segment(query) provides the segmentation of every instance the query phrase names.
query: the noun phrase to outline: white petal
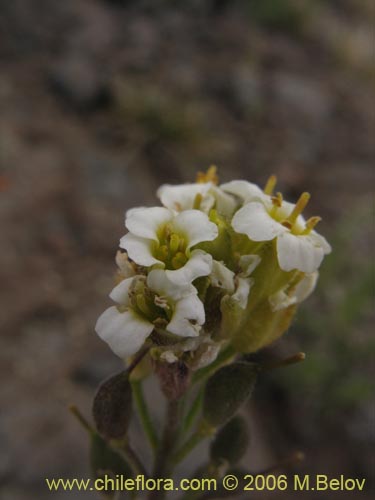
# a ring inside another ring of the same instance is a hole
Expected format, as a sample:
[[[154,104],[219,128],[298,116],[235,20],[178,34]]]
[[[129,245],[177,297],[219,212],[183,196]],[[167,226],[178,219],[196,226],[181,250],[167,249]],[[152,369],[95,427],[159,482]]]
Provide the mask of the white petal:
[[[294,294],[298,303],[304,301],[315,289],[319,274],[316,270],[314,273],[306,274],[302,280],[298,283],[295,289]]]
[[[286,228],[272,218],[268,213],[263,203],[259,202],[250,202],[240,209],[234,216],[232,222],[232,226],[236,232],[247,235],[252,241],[269,241],[280,235],[287,231],[287,228]]]
[[[219,214],[229,217],[233,214],[238,204],[232,195],[228,194],[218,187],[214,186],[211,190],[213,194],[216,201],[216,208]]]
[[[158,189],[157,194],[163,205],[168,208],[179,212],[183,210],[193,209],[195,199],[198,194],[205,195],[212,186],[212,183],[195,183],[193,184],[171,185],[163,185]]]
[[[129,278],[121,281],[111,292],[109,296],[115,302],[122,305],[127,306],[129,305],[129,290],[131,285],[133,281],[133,278]]]
[[[210,211],[214,206],[216,202],[214,195],[212,193],[208,192],[203,197],[199,206],[199,210],[207,214],[210,212]]]
[[[324,254],[330,254],[332,250],[331,246],[323,236],[314,231],[313,230],[309,235],[309,239],[313,242],[315,246],[318,246],[322,248],[324,252]]]
[[[248,255],[244,255],[240,257],[239,262],[240,267],[242,271],[241,272],[241,276],[245,278],[250,276],[251,274],[259,264],[261,261],[261,259],[259,255],[254,255],[250,254]]]
[[[218,234],[218,229],[216,225],[209,220],[206,214],[198,210],[187,210],[178,214],[172,222],[173,229],[176,233],[184,235],[187,239],[189,248],[201,242],[214,240]]]
[[[141,207],[143,208],[136,208],[127,210],[125,224],[128,230],[133,234],[139,237],[150,239],[158,241],[157,231],[159,227],[168,222],[173,218],[173,213],[165,207],[153,207],[147,208]]]
[[[253,283],[253,280],[248,278],[238,278],[238,283],[236,292],[231,296],[231,299],[238,303],[239,307],[243,308],[241,309],[246,309],[250,289]]]
[[[153,325],[139,316],[131,310],[121,313],[113,306],[106,310],[98,319],[95,329],[100,338],[108,344],[114,353],[121,357],[131,356],[137,352],[143,344],[146,339],[151,333],[153,329]]]
[[[242,180],[233,180],[233,181],[223,184],[219,187],[224,191],[230,193],[239,197],[246,203],[250,201],[259,199],[263,200],[268,198],[266,194],[255,184]]]
[[[210,277],[212,286],[217,287],[223,288],[228,291],[228,293],[232,294],[235,288],[234,283],[234,278],[235,274],[230,270],[221,262],[213,260],[212,267],[212,271]]]
[[[171,321],[167,326],[167,331],[183,337],[194,337],[199,335],[199,331],[205,320],[205,313],[203,304],[195,294],[189,296],[182,299],[176,303],[175,310]]]
[[[290,271],[296,269],[306,273],[312,273],[318,269],[324,256],[324,250],[320,247],[315,247],[308,235],[302,236],[303,235],[297,236],[287,232],[277,238],[277,252],[280,268],[285,271]]]
[[[172,281],[168,277],[167,272],[161,269],[156,269],[151,271],[148,275],[147,280],[147,284],[150,289],[154,291],[160,296],[169,298],[173,300],[178,300],[192,293],[196,293],[196,290],[194,286],[190,284],[184,286],[180,286]]]
[[[153,242],[152,240],[138,237],[130,233],[128,233],[120,239],[120,247],[126,250],[129,256],[133,261],[142,266],[151,266],[155,264],[160,264],[164,265],[163,262],[153,257],[151,249]]]
[[[285,290],[281,290],[269,297],[269,301],[273,312],[283,309],[292,305],[303,301],[312,293],[315,288],[317,281],[319,273],[317,271],[313,273],[306,274],[303,278],[292,291],[286,293]]]
[[[167,270],[166,273],[169,279],[174,283],[181,286],[185,286],[192,283],[196,278],[209,275],[211,273],[212,265],[212,256],[205,252],[201,250],[194,250],[192,253],[190,258],[185,265],[181,268],[177,270]]]

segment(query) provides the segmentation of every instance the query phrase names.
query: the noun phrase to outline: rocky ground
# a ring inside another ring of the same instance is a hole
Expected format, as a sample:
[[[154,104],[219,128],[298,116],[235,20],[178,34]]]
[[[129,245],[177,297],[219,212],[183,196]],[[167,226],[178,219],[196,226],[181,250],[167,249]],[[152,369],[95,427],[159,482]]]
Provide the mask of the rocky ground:
[[[250,411],[254,439],[247,466],[258,469],[300,447],[308,451],[303,471],[371,477],[371,448],[374,443],[374,407],[368,387],[374,346],[371,337],[371,247],[373,240],[370,211],[373,190],[374,124],[373,8],[372,1],[265,1],[262,8],[252,0],[197,2],[74,0],[0,0],[0,112],[1,328],[0,498],[22,500],[51,498],[43,478],[88,475],[86,437],[67,411],[67,405],[75,401],[87,415],[96,384],[121,366],[92,330],[97,317],[108,303],[106,296],[112,285],[115,251],[123,231],[124,211],[131,206],[154,203],[156,187],[166,181],[176,183],[193,179],[196,171],[216,163],[223,181],[241,177],[263,183],[272,172],[278,175],[283,192],[294,201],[303,189],[312,193],[310,212],[322,215],[321,231],[336,243],[318,292],[286,339],[277,346],[279,353],[310,349],[312,362],[305,368],[291,368],[285,377],[269,377],[260,384]],[[77,498],[78,493],[54,493],[53,499]]]

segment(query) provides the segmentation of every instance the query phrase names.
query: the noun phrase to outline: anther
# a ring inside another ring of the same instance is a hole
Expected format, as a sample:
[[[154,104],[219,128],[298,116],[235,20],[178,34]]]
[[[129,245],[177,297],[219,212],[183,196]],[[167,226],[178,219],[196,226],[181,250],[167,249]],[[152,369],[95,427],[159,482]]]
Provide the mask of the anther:
[[[173,254],[176,253],[179,248],[180,243],[180,239],[178,235],[174,233],[173,233],[170,238],[170,244],[169,242],[170,248],[170,249]]]
[[[264,188],[264,193],[271,196],[273,192],[277,182],[277,178],[275,175],[271,175],[268,179],[266,184]]]
[[[293,224],[297,219],[299,215],[303,212],[308,203],[310,198],[310,194],[307,192],[303,192],[305,193],[302,193],[295,206],[293,210],[287,219],[287,220]]]
[[[278,192],[276,195],[271,197],[271,200],[274,206],[278,208],[282,206],[283,201],[283,197],[281,192]]]
[[[199,210],[203,197],[201,193],[198,193],[195,197],[193,204],[193,209],[195,209]]]
[[[305,225],[305,228],[302,234],[309,234],[316,226],[322,219],[318,216],[314,216],[307,220],[307,221]]]
[[[208,168],[208,169],[205,173],[203,172],[198,172],[196,179],[197,184],[198,183],[205,183],[210,182],[216,185],[219,183],[219,179],[217,175],[217,167],[213,165]]]

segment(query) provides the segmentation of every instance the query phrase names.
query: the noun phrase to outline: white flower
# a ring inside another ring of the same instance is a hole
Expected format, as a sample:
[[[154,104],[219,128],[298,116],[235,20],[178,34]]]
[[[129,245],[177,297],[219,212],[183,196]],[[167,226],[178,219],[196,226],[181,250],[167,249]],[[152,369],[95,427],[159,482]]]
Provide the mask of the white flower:
[[[206,214],[198,210],[186,210],[176,215],[172,210],[162,207],[154,207],[150,208],[137,208],[127,211],[125,225],[130,232],[120,239],[120,246],[127,250],[128,256],[139,265],[148,267],[156,265],[165,269],[168,277],[171,281],[183,285],[189,284],[198,277],[207,275],[211,272],[212,256],[200,250],[191,250],[194,246],[202,242],[214,240],[218,234],[218,229],[215,223],[210,222]]]
[[[306,299],[314,290],[316,285],[319,273],[317,271],[305,275],[301,281],[294,287],[288,290],[289,284],[285,289],[281,290],[269,297],[269,301],[273,312],[281,310],[292,305],[300,303]]]
[[[249,272],[250,267],[247,263],[246,272],[241,272],[238,276],[221,262],[213,260],[212,272],[210,276],[212,286],[222,288],[227,292],[226,296],[230,296],[231,300],[242,309],[246,308],[251,285],[253,284],[253,279],[248,278],[249,275],[256,266],[252,262],[252,268]],[[255,256],[247,256],[251,258]]]
[[[147,279],[143,276],[138,276],[121,281],[112,291],[110,297],[119,305],[108,308],[99,318],[95,328],[100,338],[107,342],[113,351],[120,357],[127,357],[137,352],[154,329],[156,323],[164,322],[166,332],[182,337],[196,337],[205,321],[205,313],[203,305],[199,299],[195,288],[191,284],[180,288],[170,281],[164,270],[156,269],[150,272]]]
[[[218,213],[230,217],[235,211],[237,204],[234,198],[226,193],[211,182],[197,183],[177,185],[163,185],[157,190],[157,195],[164,206],[172,210],[179,212],[190,209],[198,209],[208,214],[213,207],[217,209]]]
[[[309,197],[308,193],[304,193],[295,205],[284,201],[280,195],[273,197],[264,195],[262,201],[251,201],[243,206],[233,217],[232,226],[236,232],[247,235],[252,241],[261,242],[277,239],[277,255],[280,268],[285,271],[298,270],[307,273],[313,273],[320,265],[325,254],[330,253],[331,247],[323,237],[313,230],[320,218],[314,217],[306,222],[301,213],[308,201]]]

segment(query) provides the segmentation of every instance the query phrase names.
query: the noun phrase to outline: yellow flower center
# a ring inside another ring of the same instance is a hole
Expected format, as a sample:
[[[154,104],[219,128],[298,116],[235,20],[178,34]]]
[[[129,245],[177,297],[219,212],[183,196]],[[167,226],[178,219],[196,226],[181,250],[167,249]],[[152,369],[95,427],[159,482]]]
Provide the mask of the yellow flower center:
[[[169,224],[167,224],[161,228],[158,235],[159,237],[159,243],[154,250],[154,257],[164,262],[167,269],[178,269],[184,266],[188,259],[187,241],[183,235],[175,233]]]

